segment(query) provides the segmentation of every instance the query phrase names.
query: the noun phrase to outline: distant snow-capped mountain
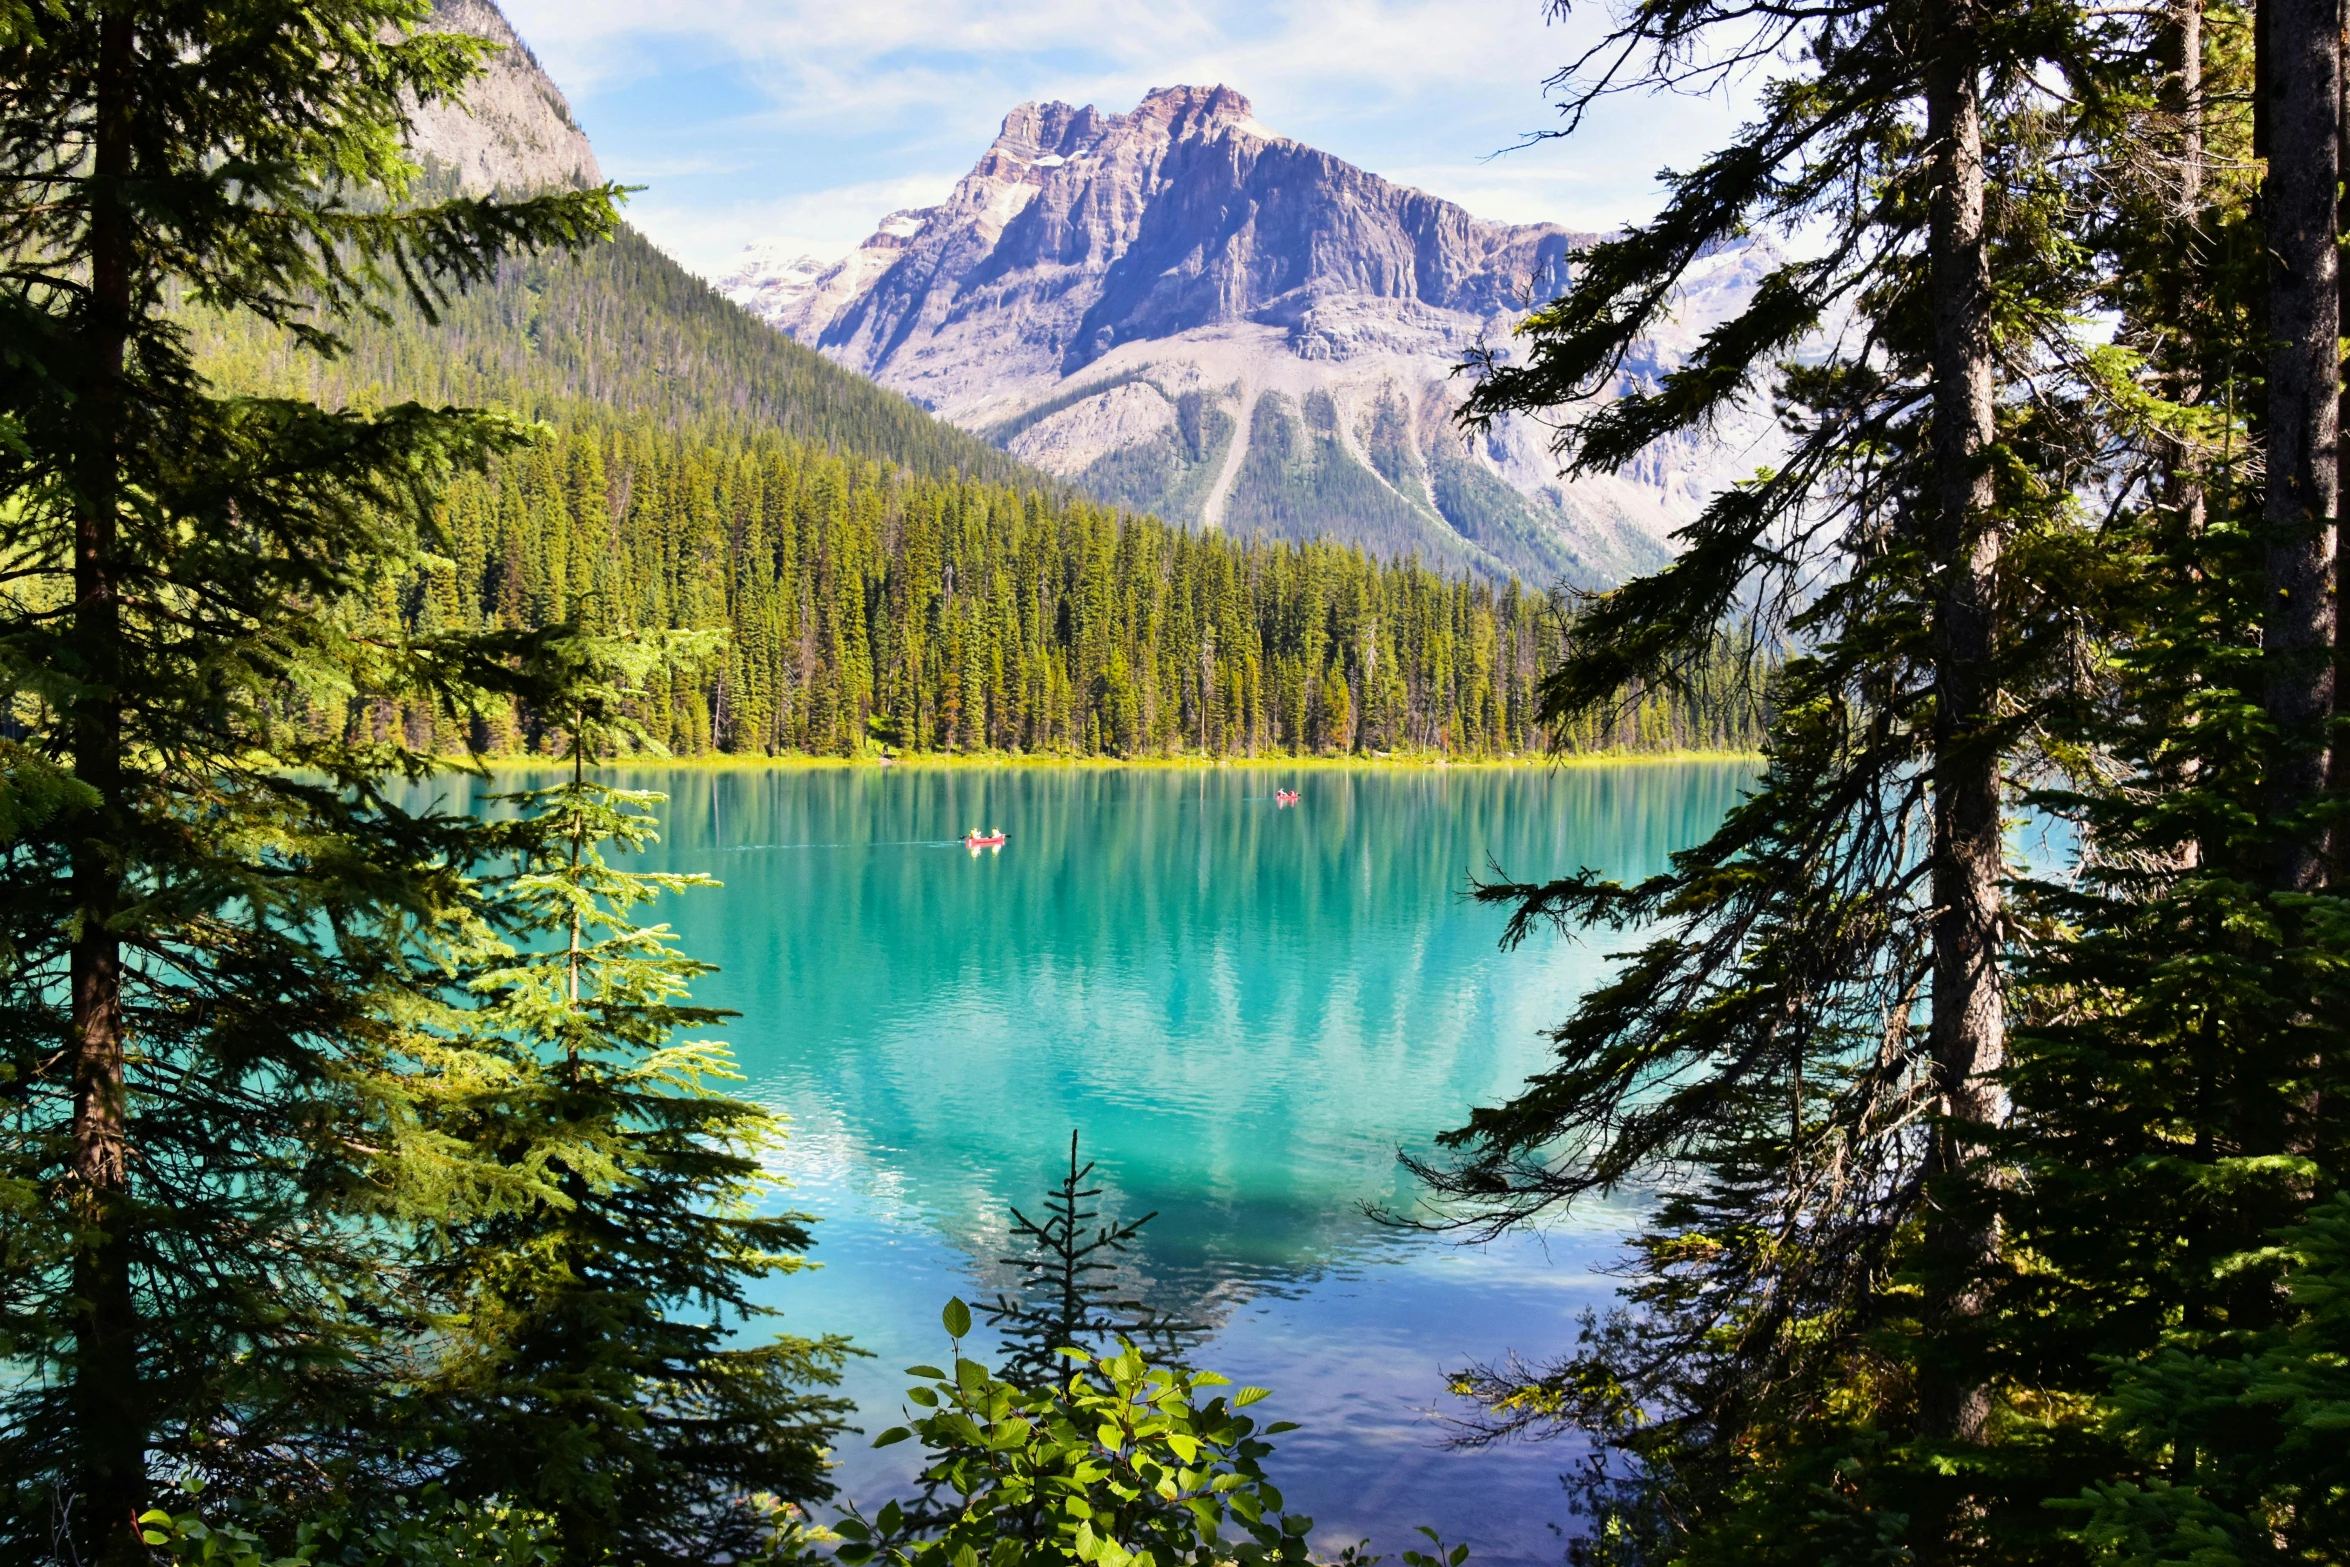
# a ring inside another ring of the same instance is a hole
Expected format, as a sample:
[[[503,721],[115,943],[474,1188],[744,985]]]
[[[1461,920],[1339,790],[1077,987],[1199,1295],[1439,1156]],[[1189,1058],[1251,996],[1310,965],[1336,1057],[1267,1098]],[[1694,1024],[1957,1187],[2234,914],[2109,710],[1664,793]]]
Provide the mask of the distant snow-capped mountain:
[[[939,205],[891,213],[849,257],[827,265],[754,246],[719,288],[784,332],[1108,500],[1192,523],[1299,538],[1325,533],[1458,566],[1589,583],[1613,580],[1669,557],[1669,533],[1757,459],[1762,425],[1653,452],[1626,474],[1561,484],[1538,426],[1509,420],[1468,443],[1450,417],[1467,389],[1454,371],[1474,345],[1502,344],[1529,303],[1558,292],[1571,249],[1592,239],[1551,224],[1494,224],[1273,132],[1228,87],[1157,89],[1126,115],[1050,102],[1014,108],[994,143]],[[1678,314],[1626,374],[1651,377],[1675,365],[1705,327],[1738,309],[1777,256],[1759,243],[1716,253],[1686,291]]]

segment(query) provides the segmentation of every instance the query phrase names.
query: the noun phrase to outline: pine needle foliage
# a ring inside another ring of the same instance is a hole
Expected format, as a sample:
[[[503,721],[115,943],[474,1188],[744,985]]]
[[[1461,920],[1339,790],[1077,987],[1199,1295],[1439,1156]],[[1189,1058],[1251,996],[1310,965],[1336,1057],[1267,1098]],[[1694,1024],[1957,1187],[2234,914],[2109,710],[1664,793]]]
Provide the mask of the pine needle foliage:
[[[613,191],[564,191],[513,202],[417,199],[402,146],[410,105],[456,94],[480,65],[480,42],[426,32],[422,0],[168,0],[154,4],[9,6],[0,12],[0,669],[7,715],[0,812],[0,1190],[8,1207],[0,1317],[0,1555],[117,1564],[147,1559],[139,1528],[160,1472],[214,1476],[227,1490],[331,1488],[370,1447],[363,1414],[405,1320],[375,1242],[446,1152],[418,1133],[413,1020],[432,1005],[437,959],[478,937],[464,881],[472,828],[395,804],[387,785],[433,764],[369,721],[384,703],[463,711],[506,674],[471,644],[391,635],[352,611],[416,567],[435,536],[430,496],[452,474],[522,445],[528,432],[506,417],[405,403],[360,415],[289,399],[222,396],[198,372],[172,308],[182,298],[271,323],[311,355],[332,356],[386,293],[428,317],[507,254],[576,245],[610,232]],[[293,719],[321,698],[353,716],[328,728]]]
[[[2350,1549],[2350,1469],[2339,1437],[2350,1408],[2350,1204],[2337,1192],[2293,1225],[2267,1237],[2274,1268],[2286,1277],[2286,1308],[2265,1328],[2234,1333],[2225,1348],[2187,1339],[2169,1343],[2135,1363],[2117,1380],[2112,1397],[2112,1429],[2155,1462],[2132,1474],[2102,1478],[2067,1510],[2082,1520],[2081,1541],[2100,1561],[2130,1567],[2175,1561],[2222,1564],[2340,1560]],[[2165,1465],[2159,1459],[2189,1453],[2190,1461]]]
[[[792,1510],[830,1495],[825,1450],[849,1406],[819,1391],[837,1381],[847,1342],[783,1336],[737,1343],[735,1327],[777,1315],[750,1297],[757,1281],[798,1270],[810,1216],[769,1205],[780,1184],[764,1167],[782,1138],[782,1117],[719,1086],[740,1077],[712,1029],[730,1014],[690,1004],[689,985],[710,969],[677,951],[665,926],[637,924],[636,911],[657,898],[715,884],[705,876],[627,870],[615,860],[655,842],[660,795],[596,783],[586,766],[647,738],[626,710],[647,683],[710,655],[715,639],[686,632],[614,638],[561,631],[533,642],[529,669],[555,693],[540,711],[563,720],[569,781],[494,797],[505,811],[494,844],[509,868],[487,877],[486,905],[508,948],[467,978],[466,1049],[495,1065],[472,1094],[445,1099],[432,1130],[520,1176],[530,1196],[422,1227],[420,1280],[446,1311],[446,1357],[408,1412],[424,1433],[412,1460],[462,1501],[505,1500],[547,1515],[554,1548],[564,1563],[753,1561],[793,1548]]]

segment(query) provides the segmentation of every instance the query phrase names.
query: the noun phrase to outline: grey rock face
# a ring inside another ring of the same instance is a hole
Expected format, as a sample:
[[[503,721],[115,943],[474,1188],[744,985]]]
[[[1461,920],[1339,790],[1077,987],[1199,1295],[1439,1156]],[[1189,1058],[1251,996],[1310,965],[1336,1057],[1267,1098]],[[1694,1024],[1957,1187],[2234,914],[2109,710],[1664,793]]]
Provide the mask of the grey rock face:
[[[432,30],[467,33],[503,46],[471,86],[463,103],[430,104],[415,114],[410,141],[412,150],[454,168],[466,195],[486,195],[498,190],[516,193],[597,185],[603,180],[586,136],[573,119],[565,98],[491,0],[433,0]]]
[[[1557,293],[1571,248],[1592,238],[1552,225],[1495,224],[1268,130],[1239,94],[1221,86],[1156,89],[1127,115],[1051,102],[1014,108],[994,143],[940,205],[892,214],[860,248],[829,268],[754,250],[720,289],[789,334],[1110,500],[1194,523],[1308,538],[1322,532],[1484,570],[1596,583],[1664,560],[1670,534],[1716,485],[1752,465],[1738,440],[1657,453],[1627,475],[1560,485],[1538,428],[1511,422],[1468,444],[1449,417],[1466,389],[1452,372],[1479,342],[1502,343],[1528,303]],[[1641,357],[1640,374],[1668,369],[1703,327],[1741,303],[1774,256],[1755,247],[1712,257],[1672,328]]]

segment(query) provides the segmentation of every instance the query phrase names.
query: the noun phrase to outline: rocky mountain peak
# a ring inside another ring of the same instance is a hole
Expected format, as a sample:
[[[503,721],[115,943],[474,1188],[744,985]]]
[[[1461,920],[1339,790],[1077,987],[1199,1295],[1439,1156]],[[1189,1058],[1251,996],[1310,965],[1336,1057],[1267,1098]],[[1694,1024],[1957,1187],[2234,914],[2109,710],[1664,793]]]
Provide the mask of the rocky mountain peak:
[[[474,196],[501,190],[518,193],[602,184],[602,177],[586,135],[573,118],[566,99],[492,0],[434,0],[428,29],[469,34],[500,46],[460,103],[438,103],[415,111],[410,140],[411,150],[455,170],[462,192]]]
[[[1303,357],[1342,358],[1370,344],[1342,301],[1393,300],[1424,338],[1429,329],[1457,349],[1463,323],[1427,318],[1428,310],[1485,321],[1552,283],[1572,238],[1558,226],[1485,224],[1454,204],[1382,179],[1264,128],[1244,95],[1220,85],[1158,88],[1122,115],[1058,102],[1020,104],[971,170],[939,206],[892,215],[854,256],[768,313],[785,330],[961,419],[995,412],[1020,378],[1077,374],[1122,344],[1246,322],[1282,328]],[[1019,295],[1013,342],[978,324],[981,300],[1009,300]],[[723,286],[754,290],[761,280],[743,273]]]
[[[1207,139],[1232,129],[1266,140],[1274,135],[1255,120],[1249,100],[1226,86],[1209,87],[1183,86],[1151,89],[1136,109],[1126,114],[1104,114],[1092,105],[1076,106],[1058,101],[1020,104],[1006,115],[998,136],[973,172],[985,172],[991,160],[999,159],[1006,170],[1033,165],[1054,168],[1120,134],[1168,140]]]
[[[1663,561],[1671,534],[1722,479],[1715,448],[1661,453],[1627,477],[1559,483],[1539,427],[1506,421],[1467,443],[1450,417],[1464,391],[1454,372],[1479,344],[1503,342],[1530,302],[1556,294],[1579,236],[1557,225],[1496,223],[1269,130],[1228,85],[1156,88],[1122,114],[1059,102],[1023,103],[938,205],[893,213],[851,255],[828,267],[753,255],[720,289],[795,338],[1110,500],[1194,523],[1309,538],[1323,531],[1476,569],[1596,583]],[[1771,258],[1755,247],[1712,259],[1706,285],[1634,368],[1647,375],[1670,367],[1706,322],[1737,306]]]
[[[1231,126],[1267,135],[1255,121],[1249,99],[1221,84],[1210,87],[1182,86],[1152,89],[1127,119],[1135,125],[1162,125],[1170,136],[1210,136]]]

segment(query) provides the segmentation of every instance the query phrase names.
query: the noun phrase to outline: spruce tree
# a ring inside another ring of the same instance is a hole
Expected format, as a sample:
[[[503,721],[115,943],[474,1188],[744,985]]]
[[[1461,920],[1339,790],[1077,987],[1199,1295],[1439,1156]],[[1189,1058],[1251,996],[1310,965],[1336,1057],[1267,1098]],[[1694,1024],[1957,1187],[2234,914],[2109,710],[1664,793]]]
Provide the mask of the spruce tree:
[[[2302,18],[2211,5],[2167,17],[2165,47],[2133,87],[2159,184],[2117,176],[2109,296],[2125,344],[2148,351],[2150,398],[2116,432],[2115,571],[2090,599],[2100,640],[2096,698],[2055,714],[2052,732],[2079,764],[2039,801],[2079,829],[2078,864],[2023,887],[2011,1153],[2019,1178],[2000,1201],[2021,1266],[1994,1295],[1993,1353],[2008,1378],[2087,1418],[2056,1424],[2033,1470],[2103,1558],[2133,1561],[2339,1555],[2338,1501],[2311,1441],[2337,1336],[2340,1194],[2350,1151],[2340,1113],[2350,1052],[2349,931],[2340,884],[2316,884],[2341,798],[2323,794],[2325,645],[2302,587],[2326,548],[2332,464],[2321,448],[2336,367],[2325,320],[2278,337],[2288,318],[2331,309],[2309,295],[2310,271],[2333,266],[2331,234],[2307,235],[2309,194],[2273,139],[2297,115],[2335,134],[2339,36]]]
[[[1603,701],[1630,679],[1684,667],[1710,612],[1805,541],[1804,512],[1772,504],[1787,472],[1827,516],[1812,458],[1890,479],[1882,546],[1802,607],[1762,787],[1716,839],[1643,888],[1575,880],[1489,890],[1527,923],[1547,917],[1666,927],[1560,1031],[1560,1064],[1453,1140],[1467,1157],[1434,1173],[1493,1223],[1616,1181],[1661,1181],[1626,1306],[1559,1364],[1472,1372],[1496,1431],[1581,1423],[1634,1466],[1594,1471],[1591,1495],[1616,1526],[1592,1551],[1622,1559],[1869,1559],[2211,1561],[2338,1554],[2337,1481],[2316,1433],[2332,1415],[2349,928],[2319,869],[2340,798],[2325,795],[2337,630],[2322,594],[2333,568],[2337,140],[2341,134],[2337,19],[2184,2],[2138,13],[1921,13],[1937,30],[1891,59],[1937,71],[1988,37],[1982,72],[1995,360],[1987,468],[1949,461],[1953,410],[1983,407],[1926,343],[1947,349],[1961,102],[1925,80],[1927,199],[1904,207],[1896,173],[1875,216],[1923,218],[1850,317],[1876,334],[1849,379],[1871,397],[1899,383],[1902,344],[1920,345],[1922,429],[1830,419],[1835,361],[1787,370],[1793,459],[1717,505],[1678,567],[1596,605],[1548,696],[1553,708]],[[1989,742],[2028,802],[2078,833],[2063,874],[2023,879],[1972,961],[1995,965],[2010,1037],[1969,1109],[1940,1023],[1959,915],[1989,902],[1951,892],[1953,758],[1978,767]],[[1598,253],[1567,299],[1534,319],[1538,350],[1560,333],[1548,381],[1540,352],[1494,376],[1494,411],[1589,387],[1660,277],[1644,231]],[[1585,416],[1570,454],[1618,458],[1733,385],[1768,317],[1716,333],[1722,364]],[[1951,660],[1981,549],[1997,545],[1989,698]],[[1840,51],[1813,49],[1817,80],[1771,102],[1838,109]],[[2104,312],[2115,338],[2092,347],[2051,328],[2063,311]],[[1743,168],[1768,186],[1792,147],[1754,137]],[[2037,101],[2028,70],[2067,72],[2067,104]],[[1947,528],[1959,480],[1986,539]],[[1718,197],[1741,163],[1711,165]]]
[[[1672,186],[1662,213],[1579,256],[1568,292],[1523,322],[1519,354],[1485,361],[1471,419],[1569,408],[1558,446],[1571,471],[1609,471],[1747,398],[1772,398],[1786,434],[1784,459],[1710,502],[1672,566],[1601,597],[1573,622],[1567,657],[1542,685],[1543,716],[1556,726],[1634,707],[1643,690],[1693,687],[1728,624],[1796,649],[1777,681],[1764,776],[1711,839],[1636,887],[1586,875],[1483,889],[1513,911],[1513,942],[1541,923],[1646,931],[1644,942],[1556,1033],[1557,1058],[1508,1104],[1478,1111],[1422,1171],[1455,1207],[1449,1220],[1494,1230],[1627,1182],[1657,1187],[1661,1203],[1639,1237],[1627,1308],[1557,1365],[1470,1373],[1499,1431],[1582,1423],[1645,1467],[1640,1517],[1674,1519],[1673,1552],[1752,1560],[1908,1550],[1928,1559],[2034,1547],[2055,1525],[1999,1476],[1997,1393],[1979,1352],[2002,1259],[1993,1143],[2006,1117],[2002,816],[2006,773],[2035,755],[2034,723],[2064,688],[2075,605],[2064,582],[2094,548],[2068,498],[2097,474],[2101,374],[2061,325],[2088,300],[2096,274],[2065,234],[2083,216],[2063,173],[2097,139],[2106,45],[2085,13],[1953,3],[1773,8],[1653,0],[1632,10],[1568,81],[1571,114],[1629,87],[1689,89],[1778,58],[1802,65],[1766,85],[1757,120]],[[1779,266],[1679,371],[1619,387],[1629,354],[1710,246],[1775,223],[1810,225],[1817,251]]]
[[[160,1468],[295,1485],[335,1474],[384,1306],[368,1220],[411,1189],[399,999],[416,993],[413,952],[463,930],[469,827],[397,807],[384,785],[427,765],[382,718],[404,698],[461,707],[487,678],[466,648],[363,635],[356,612],[430,542],[429,493],[444,476],[521,442],[521,429],[490,415],[403,405],[362,417],[280,399],[217,396],[191,365],[179,304],[272,322],[321,357],[340,351],[342,325],[390,290],[428,314],[506,253],[586,241],[611,228],[611,191],[563,192],[520,201],[412,201],[401,137],[411,105],[460,91],[486,46],[424,31],[422,0],[161,2],[0,8],[0,408],[0,554],[8,562],[0,625],[7,684],[4,1117],[9,1226],[0,1402],[0,1532],[12,1550],[115,1563],[145,1558],[136,1523]]]
[[[1106,1355],[1120,1342],[1141,1349],[1157,1364],[1181,1367],[1182,1353],[1200,1330],[1137,1299],[1123,1297],[1115,1279],[1118,1261],[1157,1212],[1123,1223],[1102,1224],[1096,1202],[1105,1189],[1085,1184],[1093,1178],[1094,1162],[1079,1163],[1079,1133],[1072,1131],[1067,1172],[1047,1195],[1042,1222],[1011,1209],[1013,1241],[1028,1243],[1023,1254],[999,1260],[1021,1272],[1016,1292],[1000,1294],[981,1314],[998,1335],[1004,1354],[1001,1371],[1007,1380],[1031,1388],[1065,1380],[1070,1368],[1064,1348]]]
[[[501,1499],[547,1514],[563,1562],[700,1563],[796,1550],[795,1508],[830,1495],[824,1448],[849,1406],[816,1390],[836,1382],[847,1342],[782,1336],[737,1344],[731,1327],[778,1314],[749,1298],[754,1281],[798,1269],[809,1216],[760,1207],[778,1185],[763,1164],[782,1138],[781,1117],[715,1086],[738,1075],[710,1029],[729,1014],[689,1004],[688,985],[710,969],[677,951],[665,926],[636,924],[633,911],[658,897],[713,883],[705,876],[623,870],[607,856],[641,852],[655,840],[658,795],[595,782],[585,769],[621,749],[650,750],[647,728],[628,709],[665,698],[674,666],[708,661],[713,640],[706,632],[602,637],[561,628],[528,640],[524,661],[539,718],[560,726],[569,780],[495,798],[513,814],[496,833],[506,869],[486,874],[485,913],[510,945],[470,976],[464,1054],[478,1066],[472,1091],[438,1100],[431,1131],[515,1173],[514,1192],[422,1225],[419,1271],[449,1323],[436,1369],[408,1403],[416,1463],[463,1500]]]

